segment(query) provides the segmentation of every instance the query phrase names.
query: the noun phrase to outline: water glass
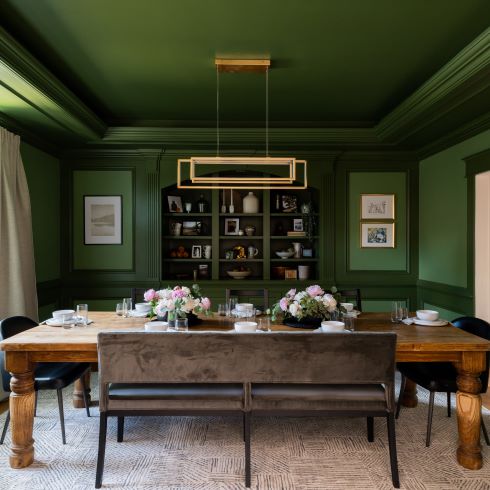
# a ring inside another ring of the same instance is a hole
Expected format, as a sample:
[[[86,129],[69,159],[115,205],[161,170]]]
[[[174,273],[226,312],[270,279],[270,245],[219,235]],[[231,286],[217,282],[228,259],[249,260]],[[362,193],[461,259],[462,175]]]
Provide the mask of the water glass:
[[[71,329],[75,327],[76,325],[76,318],[75,318],[71,315],[63,315],[62,320],[62,325],[63,329]]]
[[[344,323],[344,329],[352,332],[355,330],[355,317],[347,313],[342,316],[342,320]]]
[[[391,322],[394,323],[398,323],[399,321],[399,313],[400,303],[397,301],[392,301],[391,314]]]
[[[130,298],[124,298],[123,301],[123,317],[127,318],[128,317],[129,317],[132,310],[132,299]]]
[[[269,316],[263,316],[258,319],[258,323],[257,330],[263,331],[266,332],[270,332],[271,330],[270,326],[271,324],[271,320]]]
[[[226,306],[224,304],[220,304],[219,303],[217,312],[219,316],[225,316],[226,314]]]
[[[186,318],[176,318],[175,321],[174,326],[174,330],[177,331],[188,331],[188,319]]]
[[[237,297],[230,297],[226,306],[226,316],[232,316],[236,306],[238,299]]]
[[[88,305],[86,304],[78,304],[76,308],[77,323],[81,324],[83,326],[87,326],[88,324]]]
[[[123,312],[124,308],[123,303],[120,303],[116,304],[116,314],[119,316],[123,316]]]

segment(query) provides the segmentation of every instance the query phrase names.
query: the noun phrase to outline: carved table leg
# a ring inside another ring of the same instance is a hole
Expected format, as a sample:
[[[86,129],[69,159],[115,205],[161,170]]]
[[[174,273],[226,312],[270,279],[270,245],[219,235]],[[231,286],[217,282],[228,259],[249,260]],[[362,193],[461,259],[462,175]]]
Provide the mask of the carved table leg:
[[[74,384],[73,395],[73,404],[74,408],[85,408],[85,406],[82,394],[82,384],[80,380],[76,380]],[[87,398],[90,407],[91,402],[91,398],[90,394],[91,392],[90,385],[90,370],[84,376],[84,381],[87,388]]]
[[[29,466],[33,462],[34,456],[34,441],[32,436],[33,432],[34,410],[35,401],[34,388],[33,364],[30,362],[28,353],[16,352],[7,351],[5,360],[6,368],[12,375],[10,385],[11,389],[10,400],[10,422],[11,438],[10,455],[9,459],[11,468],[21,468]]]
[[[457,385],[459,390],[456,395],[459,442],[457,453],[457,459],[460,465],[468,469],[480,469],[482,466],[482,459],[480,441],[481,413],[481,383],[478,376],[485,368],[485,353],[479,352],[464,352],[462,362],[454,364],[458,370]]]
[[[407,407],[412,408],[416,407],[418,403],[417,392],[417,387],[416,383],[411,380],[407,378],[404,392],[403,392],[402,396],[401,405]]]

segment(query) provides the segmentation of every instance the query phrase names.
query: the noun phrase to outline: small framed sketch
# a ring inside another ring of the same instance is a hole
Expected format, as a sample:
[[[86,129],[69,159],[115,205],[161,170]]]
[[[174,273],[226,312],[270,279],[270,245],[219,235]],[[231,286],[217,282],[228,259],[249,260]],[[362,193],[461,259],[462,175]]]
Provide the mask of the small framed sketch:
[[[169,212],[174,213],[182,213],[183,211],[182,201],[180,196],[170,196],[169,194],[168,199]]]
[[[195,259],[201,259],[202,257],[202,246],[200,245],[193,245],[192,248],[191,257]]]
[[[287,213],[293,213],[297,211],[297,196],[293,195],[282,195],[282,212]]]
[[[224,234],[227,235],[238,235],[239,233],[239,218],[226,218],[225,221],[225,227]]]
[[[369,223],[361,223],[361,248],[395,248],[395,223],[367,222]]]
[[[84,196],[84,244],[89,245],[122,244],[122,195],[106,196],[87,196]]]
[[[388,220],[395,219],[395,194],[361,194],[361,220]]]
[[[304,231],[303,228],[303,219],[301,218],[297,218],[299,219],[293,219],[293,231]]]

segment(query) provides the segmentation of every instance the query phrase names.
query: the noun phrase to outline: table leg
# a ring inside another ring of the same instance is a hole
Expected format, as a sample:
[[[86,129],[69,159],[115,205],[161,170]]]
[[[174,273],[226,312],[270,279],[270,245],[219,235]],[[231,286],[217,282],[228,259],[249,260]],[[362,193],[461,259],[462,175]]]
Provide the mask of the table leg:
[[[417,387],[416,383],[411,380],[407,378],[404,392],[403,392],[402,396],[401,405],[407,407],[412,408],[416,407],[418,403],[417,392]]]
[[[74,384],[73,395],[73,404],[74,408],[85,408],[85,406],[82,394],[82,384],[80,380],[76,380]],[[91,392],[90,385],[90,370],[84,376],[85,385],[87,388],[87,397],[89,406],[91,402],[91,398],[90,394]]]
[[[458,440],[457,459],[459,464],[468,469],[480,469],[482,466],[482,459],[480,441],[481,415],[481,383],[479,377],[480,373],[485,369],[485,352],[464,352],[462,362],[454,363],[458,371],[457,381],[458,391],[456,395],[459,442]]]
[[[31,465],[34,459],[34,441],[32,436],[33,432],[35,398],[34,389],[34,367],[29,358],[28,353],[22,352],[11,352],[6,352],[5,362],[7,371],[11,373],[11,380],[10,384],[11,390],[9,405],[10,405],[10,418],[11,442],[9,459],[11,468],[22,468]]]

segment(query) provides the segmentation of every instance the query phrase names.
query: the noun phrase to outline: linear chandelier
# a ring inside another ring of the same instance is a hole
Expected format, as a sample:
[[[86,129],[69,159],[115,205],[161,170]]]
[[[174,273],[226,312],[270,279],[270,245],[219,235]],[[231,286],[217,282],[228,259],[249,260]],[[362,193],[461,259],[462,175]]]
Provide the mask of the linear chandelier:
[[[217,157],[194,157],[178,159],[177,164],[177,187],[183,189],[233,189],[237,188],[256,189],[307,189],[307,161],[297,159],[293,157],[269,157],[268,144],[268,115],[269,111],[268,94],[268,74],[271,60],[259,59],[215,59],[217,78],[216,110],[217,114]],[[266,79],[266,123],[265,127],[266,139],[266,155],[262,157],[220,157],[219,108],[219,77],[222,72],[238,73],[243,72],[250,72],[265,73]],[[247,175],[239,175],[240,166]]]

